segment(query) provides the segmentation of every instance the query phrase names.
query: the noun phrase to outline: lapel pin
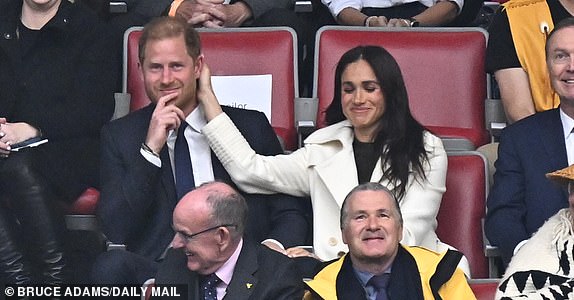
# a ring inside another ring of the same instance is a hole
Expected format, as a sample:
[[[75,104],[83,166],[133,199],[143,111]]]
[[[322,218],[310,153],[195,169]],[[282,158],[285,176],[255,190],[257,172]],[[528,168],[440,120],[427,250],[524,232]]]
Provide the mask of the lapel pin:
[[[250,283],[246,283],[246,286],[249,290],[252,286],[252,284]]]

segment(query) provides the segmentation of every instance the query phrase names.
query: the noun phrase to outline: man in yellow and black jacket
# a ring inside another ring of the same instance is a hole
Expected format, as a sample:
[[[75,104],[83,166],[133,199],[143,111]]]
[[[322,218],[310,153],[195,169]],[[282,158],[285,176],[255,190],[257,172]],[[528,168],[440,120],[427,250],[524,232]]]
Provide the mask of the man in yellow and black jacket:
[[[476,299],[466,280],[464,273],[457,266],[463,254],[452,250],[442,253],[437,253],[423,248],[403,246],[398,243],[402,238],[402,218],[398,203],[390,190],[377,183],[367,183],[358,186],[352,190],[346,198],[341,209],[341,227],[344,241],[349,247],[349,253],[325,266],[312,280],[306,282],[309,291],[305,294],[305,299],[324,299],[328,300],[365,299],[373,300],[386,299],[463,299],[468,300]]]

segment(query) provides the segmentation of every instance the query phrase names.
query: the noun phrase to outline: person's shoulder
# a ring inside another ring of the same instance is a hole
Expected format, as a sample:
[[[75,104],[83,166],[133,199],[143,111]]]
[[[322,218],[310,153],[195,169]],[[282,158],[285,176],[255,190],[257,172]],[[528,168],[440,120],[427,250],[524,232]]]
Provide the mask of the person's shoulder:
[[[314,132],[305,140],[305,144],[321,144],[329,142],[336,140],[346,141],[353,135],[352,126],[348,120],[343,120],[343,121],[318,129]],[[352,137],[350,140],[352,141]]]
[[[123,132],[127,134],[126,132],[130,132],[135,130],[139,130],[140,127],[143,126],[147,127],[153,110],[153,105],[149,105],[141,109],[131,112],[125,116],[114,120],[108,123],[103,127],[103,131],[114,131]]]
[[[257,244],[256,249],[259,262],[263,262],[267,267],[279,264],[291,264],[293,263],[291,259],[285,255],[269,248],[269,247],[265,246],[261,244]]]
[[[423,259],[440,260],[440,259],[444,254],[445,253],[441,253],[419,246],[410,246],[402,245],[402,247],[410,253],[416,259]]]
[[[60,12],[63,17],[67,19],[66,22],[69,22],[73,30],[80,31],[84,32],[84,33],[96,30],[102,30],[107,28],[104,21],[91,9],[85,5],[81,3],[70,3],[67,1],[62,1],[61,12]]]
[[[549,126],[553,122],[560,120],[559,108],[553,109],[536,113],[520,120],[508,126],[503,130],[503,134],[510,135],[521,134],[526,131],[531,131],[537,128],[543,128]]]
[[[516,8],[519,7],[523,7],[535,4],[542,3],[547,3],[547,0],[509,0],[502,4],[503,10],[508,9]]]
[[[443,147],[442,139],[433,133],[429,131],[425,130],[423,133],[423,139],[425,144],[431,145],[437,147]]]
[[[422,273],[429,274],[433,274],[438,271],[442,272],[451,270],[457,266],[463,256],[461,252],[452,249],[442,252],[438,252],[419,246],[409,246],[401,245],[415,260],[418,268]]]

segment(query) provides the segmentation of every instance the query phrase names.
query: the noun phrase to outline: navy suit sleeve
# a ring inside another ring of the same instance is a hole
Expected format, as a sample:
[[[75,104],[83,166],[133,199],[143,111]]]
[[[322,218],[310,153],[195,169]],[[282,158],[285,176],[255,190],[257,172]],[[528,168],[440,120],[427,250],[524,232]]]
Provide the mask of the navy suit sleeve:
[[[251,195],[262,201],[251,201],[267,206],[268,216],[261,216],[261,218],[268,218],[269,224],[268,232],[263,238],[270,238],[278,240],[286,247],[301,245],[307,244],[307,237],[310,230],[310,217],[311,211],[310,204],[310,200],[306,198],[295,197],[283,194],[274,194],[272,195]],[[237,118],[232,111],[226,111],[251,146],[258,154],[270,156],[283,153],[276,134],[263,113],[254,111],[249,111],[249,118]]]
[[[509,261],[517,244],[521,241],[529,238],[524,221],[526,213],[525,193],[526,187],[525,169],[522,164],[519,154],[522,151],[528,151],[531,149],[523,149],[518,146],[515,138],[517,132],[513,131],[511,127],[503,132],[501,137],[498,152],[498,158],[495,163],[496,171],[494,175],[494,184],[488,197],[487,204],[487,215],[485,224],[486,234],[490,242],[494,245],[498,246],[501,251],[505,261]]]
[[[161,178],[161,169],[148,162],[139,152],[141,141],[137,142],[138,136],[127,136],[127,132],[122,132],[125,127],[113,127],[107,126],[102,130],[101,141],[102,146],[101,153],[101,176],[102,187],[100,201],[98,205],[98,215],[101,221],[102,228],[107,237],[114,243],[126,244],[140,233],[146,223],[152,221],[148,219],[150,207],[154,204],[156,192],[157,183]]]

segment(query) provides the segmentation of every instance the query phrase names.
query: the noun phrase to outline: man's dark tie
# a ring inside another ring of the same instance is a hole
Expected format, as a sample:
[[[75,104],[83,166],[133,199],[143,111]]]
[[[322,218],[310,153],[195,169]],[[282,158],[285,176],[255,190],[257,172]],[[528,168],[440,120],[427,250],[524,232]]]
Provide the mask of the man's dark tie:
[[[387,291],[387,287],[389,282],[390,276],[390,274],[386,273],[383,274],[374,276],[368,281],[367,285],[370,285],[374,287],[377,291],[377,295],[376,300],[388,300]]]
[[[200,287],[201,289],[200,294],[202,294],[204,300],[217,300],[217,296],[216,287],[221,280],[222,279],[219,279],[215,273],[212,273],[212,274],[205,276],[201,279],[201,283]]]
[[[182,122],[178,130],[177,138],[175,143],[174,150],[174,160],[176,183],[176,189],[178,200],[182,198],[186,193],[190,191],[195,187],[192,167],[188,145],[184,135],[185,129],[187,126],[187,122]]]

